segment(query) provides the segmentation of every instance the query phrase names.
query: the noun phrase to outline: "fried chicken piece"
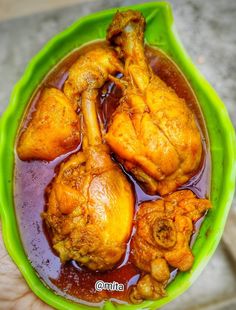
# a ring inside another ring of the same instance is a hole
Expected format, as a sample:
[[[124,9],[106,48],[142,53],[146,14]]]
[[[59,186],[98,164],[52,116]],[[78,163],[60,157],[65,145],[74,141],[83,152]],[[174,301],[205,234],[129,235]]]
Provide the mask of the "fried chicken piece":
[[[129,297],[131,302],[134,304],[138,304],[142,302],[145,299],[150,300],[154,300],[159,299],[165,296],[165,294],[164,285],[161,284],[156,281],[153,277],[148,274],[147,274],[141,278],[138,282],[137,284],[132,290]]]
[[[21,160],[30,160],[32,159],[45,160],[49,161],[76,148],[80,142],[80,121],[70,102],[64,94],[60,90],[53,88],[45,88],[40,96],[35,112],[33,112],[32,118],[27,127],[20,136],[17,147],[17,153]]]
[[[110,157],[109,148],[103,144],[95,107],[98,91],[93,89],[88,89],[82,93],[82,112],[84,117],[85,127],[85,136],[83,142],[83,151],[77,153],[71,156],[69,160],[61,164],[60,169],[49,190],[49,196],[47,206],[47,210],[43,216],[52,232],[52,240],[53,246],[60,256],[61,261],[65,261],[73,259],[92,270],[106,270],[110,269],[120,260],[126,249],[126,244],[131,232],[134,207],[134,196],[132,187],[119,167]]]
[[[167,285],[170,275],[168,264],[173,267],[177,268],[181,271],[188,271],[192,266],[194,258],[189,245],[190,239],[194,231],[194,223],[203,216],[206,211],[211,207],[210,201],[206,199],[199,199],[189,190],[181,190],[169,195],[160,200],[142,203],[138,211],[136,221],[136,232],[131,242],[132,256],[133,261],[136,266],[148,274],[149,294],[148,298],[139,287],[139,282],[147,278],[141,278],[136,286],[132,289],[130,297],[132,302],[137,303],[145,299],[154,299],[159,298],[165,295],[165,286]],[[155,294],[158,290],[159,295]]]
[[[139,11],[117,12],[107,32],[107,39],[119,48],[121,56],[125,61],[124,77],[118,84],[123,83],[123,96],[117,109],[114,113],[105,138],[107,142],[127,170],[132,173],[146,191],[151,194],[159,193],[163,195],[173,191],[186,182],[195,174],[200,165],[202,154],[201,137],[193,114],[187,106],[185,101],[177,96],[174,90],[169,87],[157,76],[153,73],[145,57],[143,44],[145,20]]]
[[[104,83],[108,78],[110,74],[113,74],[117,72],[123,72],[123,67],[117,56],[116,52],[112,48],[108,47],[99,47],[80,56],[78,60],[72,65],[69,71],[69,76],[64,85],[64,92],[71,102],[73,102],[74,106],[77,107],[80,99],[80,95],[88,88],[99,89]]]

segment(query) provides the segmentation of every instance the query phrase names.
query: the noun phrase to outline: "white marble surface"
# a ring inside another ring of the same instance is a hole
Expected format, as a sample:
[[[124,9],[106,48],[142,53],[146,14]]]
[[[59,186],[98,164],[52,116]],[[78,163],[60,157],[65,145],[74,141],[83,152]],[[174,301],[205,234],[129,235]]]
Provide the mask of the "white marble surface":
[[[232,0],[206,0],[172,0],[175,22],[181,39],[190,56],[201,71],[219,94],[225,103],[235,126],[236,126],[236,93],[235,89],[236,71],[236,37],[235,33],[236,25],[236,1]],[[15,19],[0,23],[0,114],[3,112],[8,103],[11,90],[14,84],[22,74],[27,63],[51,37],[66,27],[78,18],[91,12],[107,8],[148,1],[137,1],[121,0],[107,1],[97,0],[53,11]],[[204,309],[216,301],[233,300],[228,305],[224,303],[218,307],[213,305],[212,309],[235,310],[234,296],[236,298],[236,282],[235,269],[221,244],[208,265],[194,285],[184,294],[163,309],[168,310],[183,310]]]

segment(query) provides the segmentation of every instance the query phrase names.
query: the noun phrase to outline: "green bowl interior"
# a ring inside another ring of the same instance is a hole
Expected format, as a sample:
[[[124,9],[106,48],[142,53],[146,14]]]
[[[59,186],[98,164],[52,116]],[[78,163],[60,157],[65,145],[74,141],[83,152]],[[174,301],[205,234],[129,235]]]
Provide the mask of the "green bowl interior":
[[[147,301],[138,306],[132,305],[115,305],[108,301],[104,305],[104,309],[112,309],[116,308],[123,309],[156,309],[171,301],[186,290],[198,276],[214,252],[222,234],[233,195],[236,169],[235,158],[235,147],[236,143],[234,130],[231,123],[224,105],[213,89],[195,67],[186,53],[180,42],[174,28],[171,9],[169,4],[165,2],[158,2],[131,6],[131,8],[140,10],[146,18],[147,24],[145,38],[148,44],[159,47],[171,57],[178,65],[190,83],[199,101],[206,122],[210,143],[212,166],[211,200],[214,207],[208,213],[201,227],[193,248],[195,259],[192,269],[188,272],[178,274],[176,278],[167,288],[168,296],[158,301]],[[19,125],[26,107],[34,91],[52,67],[73,50],[90,41],[105,38],[107,28],[116,10],[112,9],[102,12],[96,13],[80,19],[63,32],[53,38],[30,62],[23,76],[14,88],[8,108],[1,120],[0,129],[0,179],[1,211],[4,242],[9,253],[19,268],[34,293],[47,303],[57,309],[95,309],[84,305],[77,304],[55,294],[41,282],[28,260],[23,248],[18,230],[14,209],[13,195],[14,147],[15,139]],[[128,7],[118,9],[123,11]]]

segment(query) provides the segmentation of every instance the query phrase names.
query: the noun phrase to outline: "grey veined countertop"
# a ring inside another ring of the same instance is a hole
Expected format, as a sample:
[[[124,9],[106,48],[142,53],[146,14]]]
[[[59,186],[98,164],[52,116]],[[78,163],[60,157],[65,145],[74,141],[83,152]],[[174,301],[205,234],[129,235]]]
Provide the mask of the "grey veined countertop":
[[[176,26],[182,42],[193,61],[216,90],[226,105],[235,127],[236,127],[236,0],[207,0],[171,0]],[[78,18],[89,13],[103,9],[148,1],[116,0],[112,1],[98,0],[79,3],[74,5],[44,13],[36,14],[0,22],[0,115],[4,110],[8,103],[11,90],[22,74],[28,62],[50,38],[65,28]],[[199,278],[187,292],[163,309],[168,310],[182,310],[207,309],[236,310],[236,261],[231,260],[222,241],[214,256]]]

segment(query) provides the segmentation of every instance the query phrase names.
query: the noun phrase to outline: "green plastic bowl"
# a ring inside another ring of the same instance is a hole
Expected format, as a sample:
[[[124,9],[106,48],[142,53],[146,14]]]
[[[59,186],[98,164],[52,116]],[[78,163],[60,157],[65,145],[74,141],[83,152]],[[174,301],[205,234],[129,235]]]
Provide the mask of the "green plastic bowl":
[[[208,213],[202,225],[193,247],[195,258],[194,264],[189,272],[179,273],[175,279],[167,288],[168,296],[158,301],[146,301],[139,305],[116,305],[107,300],[104,305],[104,309],[109,310],[116,309],[156,309],[166,304],[188,289],[199,275],[213,254],[220,240],[234,193],[236,169],[236,142],[234,130],[224,105],[214,90],[196,68],[184,49],[176,33],[173,22],[173,18],[170,5],[165,2],[138,4],[128,8],[140,10],[146,18],[147,24],[145,35],[147,43],[159,47],[171,57],[178,65],[190,83],[199,101],[205,120],[209,137],[212,163],[212,170],[211,199],[213,207]],[[112,9],[96,13],[80,19],[67,29],[49,41],[41,51],[32,59],[20,81],[16,84],[12,93],[9,105],[1,120],[0,127],[0,197],[2,225],[5,245],[10,255],[18,267],[33,292],[45,302],[57,309],[93,309],[95,308],[75,303],[57,295],[40,280],[28,260],[22,244],[16,221],[13,198],[14,147],[16,135],[24,112],[33,93],[49,71],[54,66],[65,56],[76,48],[90,41],[105,38],[107,28],[117,9]],[[126,6],[118,10],[127,10]]]

